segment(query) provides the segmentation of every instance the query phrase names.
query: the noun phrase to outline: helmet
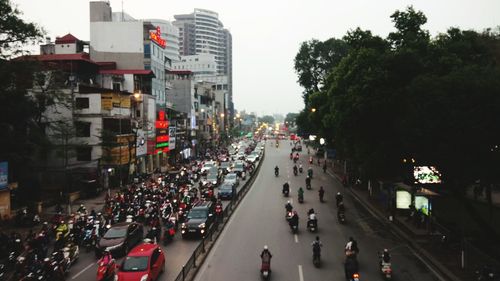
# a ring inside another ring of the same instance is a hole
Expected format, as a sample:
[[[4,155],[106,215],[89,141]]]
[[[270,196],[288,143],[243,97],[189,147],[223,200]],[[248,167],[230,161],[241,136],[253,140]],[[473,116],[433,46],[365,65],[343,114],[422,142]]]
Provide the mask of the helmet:
[[[266,244],[264,247],[264,250],[268,250],[268,246]]]

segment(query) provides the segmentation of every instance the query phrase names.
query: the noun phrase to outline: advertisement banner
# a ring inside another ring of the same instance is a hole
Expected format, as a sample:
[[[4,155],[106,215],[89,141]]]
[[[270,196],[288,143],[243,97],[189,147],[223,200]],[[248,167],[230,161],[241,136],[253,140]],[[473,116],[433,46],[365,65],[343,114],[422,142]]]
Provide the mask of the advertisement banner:
[[[399,209],[408,209],[412,202],[412,197],[410,193],[406,191],[402,190],[398,190],[396,193],[396,208]]]
[[[170,126],[169,129],[169,150],[171,150],[175,149],[176,139],[176,127],[174,126]]]
[[[8,187],[8,162],[0,162],[0,190],[5,189]]]

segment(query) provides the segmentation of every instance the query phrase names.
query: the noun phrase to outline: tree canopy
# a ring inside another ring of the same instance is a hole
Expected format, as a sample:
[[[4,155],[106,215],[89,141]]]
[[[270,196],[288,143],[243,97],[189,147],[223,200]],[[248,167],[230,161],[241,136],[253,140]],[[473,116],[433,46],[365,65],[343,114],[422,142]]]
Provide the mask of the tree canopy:
[[[326,137],[329,145],[334,145],[340,156],[350,160],[357,165],[364,176],[381,178],[401,176],[403,170],[402,159],[411,157],[421,164],[431,164],[439,167],[448,183],[462,186],[479,178],[491,177],[499,167],[500,125],[500,87],[499,76],[500,32],[488,30],[481,32],[452,28],[432,39],[422,26],[428,21],[423,13],[410,7],[403,11],[397,11],[390,16],[396,29],[385,38],[373,35],[369,30],[355,29],[350,31],[341,39],[330,39],[324,42],[314,40],[303,43],[295,59],[295,67],[301,84],[304,88],[305,107],[297,118],[299,132]],[[322,46],[321,54],[335,54],[329,59],[324,59],[314,50],[318,46]],[[318,58],[329,63],[318,64]]]

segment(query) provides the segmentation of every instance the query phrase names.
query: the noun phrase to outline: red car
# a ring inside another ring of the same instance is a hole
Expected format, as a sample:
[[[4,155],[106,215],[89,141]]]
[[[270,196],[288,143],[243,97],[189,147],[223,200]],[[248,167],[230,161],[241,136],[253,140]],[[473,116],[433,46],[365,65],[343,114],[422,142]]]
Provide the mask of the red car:
[[[119,268],[117,281],[148,281],[157,280],[160,274],[164,272],[165,268],[165,257],[164,253],[158,244],[148,243],[142,243],[131,250],[125,258]]]

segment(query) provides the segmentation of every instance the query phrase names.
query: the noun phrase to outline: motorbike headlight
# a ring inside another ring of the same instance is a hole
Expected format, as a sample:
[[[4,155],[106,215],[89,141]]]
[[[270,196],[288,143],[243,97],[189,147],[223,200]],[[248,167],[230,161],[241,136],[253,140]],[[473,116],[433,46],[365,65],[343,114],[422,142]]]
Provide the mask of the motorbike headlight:
[[[186,224],[184,223],[182,223],[181,228],[186,228]]]
[[[146,281],[148,278],[148,274],[146,274],[142,276],[140,280],[141,281]]]
[[[205,223],[201,223],[201,225],[200,223],[198,227],[201,228],[205,228],[206,224],[205,226]]]

